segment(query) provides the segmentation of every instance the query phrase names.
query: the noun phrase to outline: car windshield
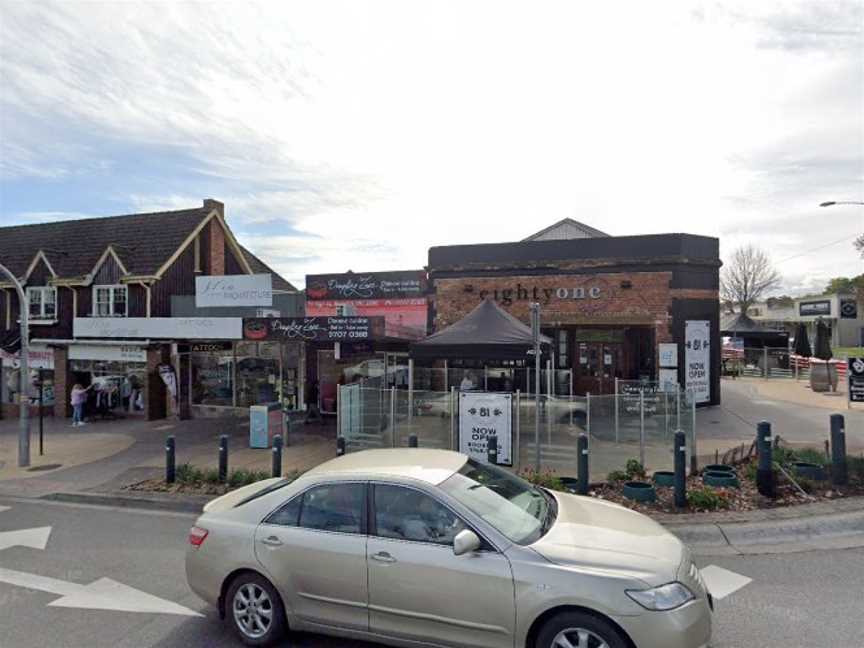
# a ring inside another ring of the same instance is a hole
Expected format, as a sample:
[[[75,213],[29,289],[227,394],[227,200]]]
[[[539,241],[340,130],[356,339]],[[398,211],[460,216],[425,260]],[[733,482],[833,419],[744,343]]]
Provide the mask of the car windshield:
[[[552,496],[522,479],[496,466],[484,465],[469,459],[461,469],[441,484],[442,489],[487,522],[513,542],[522,545],[531,544],[544,535],[555,519],[557,506]]]

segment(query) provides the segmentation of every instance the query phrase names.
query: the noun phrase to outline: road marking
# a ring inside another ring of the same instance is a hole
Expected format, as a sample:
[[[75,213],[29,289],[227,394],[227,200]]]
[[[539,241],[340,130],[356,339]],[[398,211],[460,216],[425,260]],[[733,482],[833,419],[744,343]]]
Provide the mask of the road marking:
[[[753,580],[742,575],[722,568],[715,565],[710,565],[700,570],[708,590],[716,600],[720,600],[739,590],[749,584]]]
[[[10,507],[4,506],[0,506],[0,513],[1,513],[5,511],[10,510]]]
[[[60,595],[61,598],[48,604],[49,606],[88,609],[96,609],[142,613],[157,613],[190,616],[204,616],[199,613],[175,603],[152,595],[107,578],[101,578],[88,585],[80,584],[18,571],[0,568],[0,581],[24,588]]]
[[[14,531],[0,532],[0,551],[13,546],[21,546],[44,550],[46,546],[53,527],[44,527],[18,530]]]

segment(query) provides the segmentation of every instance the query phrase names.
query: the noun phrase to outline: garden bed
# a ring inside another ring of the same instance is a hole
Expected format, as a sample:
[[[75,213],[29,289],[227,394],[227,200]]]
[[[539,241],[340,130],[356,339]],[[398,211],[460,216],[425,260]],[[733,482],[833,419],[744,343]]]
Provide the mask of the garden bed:
[[[153,492],[173,494],[219,496],[236,489],[272,477],[269,471],[250,470],[241,468],[230,471],[225,482],[220,482],[218,470],[210,468],[206,469],[199,469],[186,464],[177,467],[175,475],[175,482],[170,484],[163,479],[149,479],[123,486],[123,490],[139,492]],[[297,473],[290,473],[283,476],[285,479],[292,480],[297,477]]]

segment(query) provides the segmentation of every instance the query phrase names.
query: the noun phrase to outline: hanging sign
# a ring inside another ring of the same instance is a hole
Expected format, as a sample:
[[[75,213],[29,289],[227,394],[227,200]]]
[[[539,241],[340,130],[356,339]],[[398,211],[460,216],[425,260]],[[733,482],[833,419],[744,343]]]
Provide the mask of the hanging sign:
[[[696,403],[710,402],[710,323],[706,321],[687,321],[685,328],[685,388],[692,391]]]
[[[497,437],[498,464],[512,465],[511,394],[472,392],[460,392],[459,426],[460,451],[479,462],[488,463],[488,450],[487,441],[489,437]]]
[[[662,368],[677,368],[678,364],[678,347],[677,343],[659,343],[659,366]]]
[[[841,319],[857,319],[858,317],[857,299],[840,299],[840,315]]]
[[[272,276],[268,274],[249,275],[199,276],[195,279],[196,288],[195,303],[197,308],[208,307],[240,307],[261,306],[268,307],[272,306]]]
[[[864,402],[864,358],[860,357],[850,357],[848,360],[848,367],[847,376],[849,391],[849,402]]]

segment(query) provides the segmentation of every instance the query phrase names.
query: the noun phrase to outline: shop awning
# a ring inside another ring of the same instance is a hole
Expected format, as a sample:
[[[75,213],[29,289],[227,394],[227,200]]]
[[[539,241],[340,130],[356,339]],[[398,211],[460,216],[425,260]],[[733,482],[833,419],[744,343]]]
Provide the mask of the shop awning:
[[[529,349],[534,348],[531,329],[515,317],[502,309],[492,299],[486,299],[461,320],[421,341],[412,344],[410,353],[413,358],[432,359],[490,359],[526,360]],[[547,336],[541,336],[541,345],[548,345],[552,342]]]
[[[721,336],[745,339],[745,346],[747,346],[746,340],[757,340],[785,346],[788,342],[789,333],[784,329],[776,329],[755,321],[743,313],[731,314],[724,317],[721,322]]]

